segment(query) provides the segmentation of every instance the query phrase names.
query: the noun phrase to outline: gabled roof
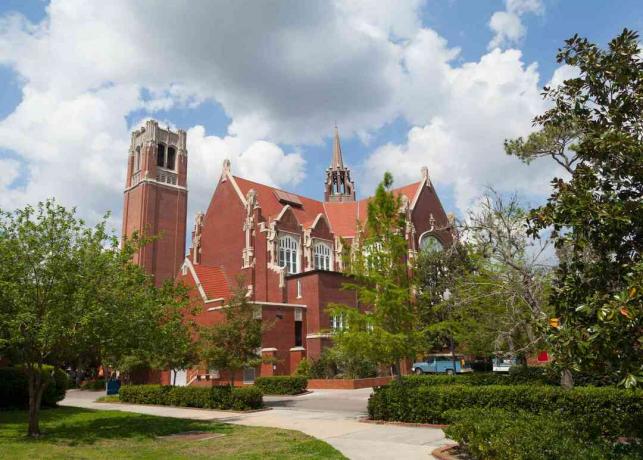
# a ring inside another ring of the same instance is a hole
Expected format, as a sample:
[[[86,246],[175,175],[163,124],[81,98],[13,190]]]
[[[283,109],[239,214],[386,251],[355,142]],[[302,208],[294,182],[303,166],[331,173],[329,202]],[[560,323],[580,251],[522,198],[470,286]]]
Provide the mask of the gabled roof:
[[[286,204],[278,199],[284,193],[293,195],[299,199],[301,206],[290,206],[298,222],[306,228],[311,227],[317,217],[321,213],[327,217],[333,233],[344,238],[353,238],[356,233],[358,219],[362,224],[366,221],[368,202],[372,197],[352,202],[324,202],[316,200],[242,178],[233,175],[234,180],[245,197],[252,188],[256,192],[259,205],[265,218],[274,219],[278,217]],[[424,183],[420,181],[397,188],[392,191],[397,195],[405,195],[411,203],[416,195],[418,188]]]

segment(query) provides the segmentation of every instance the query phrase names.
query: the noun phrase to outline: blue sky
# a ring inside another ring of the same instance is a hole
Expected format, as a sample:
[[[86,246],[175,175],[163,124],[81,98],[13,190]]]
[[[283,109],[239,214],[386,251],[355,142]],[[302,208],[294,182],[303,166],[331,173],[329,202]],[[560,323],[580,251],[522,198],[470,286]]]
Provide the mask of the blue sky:
[[[53,195],[91,220],[111,209],[114,228],[119,226],[129,131],[148,116],[188,131],[190,214],[205,208],[218,177],[222,158],[231,158],[235,173],[321,199],[324,170],[329,163],[333,125],[339,126],[345,160],[353,169],[359,195],[368,195],[385,170],[391,170],[400,185],[420,177],[420,167],[426,164],[447,210],[462,216],[489,184],[506,193],[518,192],[529,204],[541,201],[548,195],[548,180],[560,171],[546,161],[526,168],[502,153],[503,139],[528,134],[533,116],[546,108],[538,93],[544,84],[574,74],[556,63],[554,55],[565,39],[577,33],[603,45],[624,28],[643,29],[643,5],[640,1],[566,0],[458,0],[330,2],[285,2],[274,6],[249,2],[166,2],[163,9],[145,1],[79,2],[73,1],[3,0],[0,4],[0,165],[2,170],[0,207],[7,209]]]

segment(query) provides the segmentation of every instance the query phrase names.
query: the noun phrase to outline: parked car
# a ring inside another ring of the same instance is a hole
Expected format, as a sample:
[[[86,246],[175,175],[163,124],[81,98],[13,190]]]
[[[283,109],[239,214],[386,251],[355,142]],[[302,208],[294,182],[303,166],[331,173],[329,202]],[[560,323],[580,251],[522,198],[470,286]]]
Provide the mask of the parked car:
[[[454,361],[451,354],[434,354],[428,356],[425,361],[413,363],[412,372],[418,375],[428,373],[444,373],[450,375],[458,373],[463,373],[472,372],[470,364],[460,355],[455,355],[455,370],[454,367]]]
[[[510,367],[517,365],[518,363],[516,358],[508,357],[503,358],[501,357],[495,357],[493,360],[493,372],[509,372]]]

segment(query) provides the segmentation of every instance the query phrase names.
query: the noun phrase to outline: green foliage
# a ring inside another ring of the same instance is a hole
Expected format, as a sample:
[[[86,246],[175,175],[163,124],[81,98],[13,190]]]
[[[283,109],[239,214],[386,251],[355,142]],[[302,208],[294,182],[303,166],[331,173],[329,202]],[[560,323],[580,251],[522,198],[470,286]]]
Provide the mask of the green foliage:
[[[574,67],[579,75],[554,88],[545,88],[544,94],[551,108],[533,121],[541,129],[527,140],[507,141],[507,152],[527,161],[547,153],[560,163],[566,159],[568,176],[552,180],[553,191],[546,205],[533,210],[529,216],[532,235],[550,228],[561,261],[556,271],[552,302],[562,327],[548,330],[556,366],[564,371],[577,370],[597,375],[612,376],[626,386],[633,386],[643,379],[643,360],[640,348],[643,316],[641,248],[643,244],[643,137],[642,133],[643,93],[643,61],[638,34],[626,29],[603,49],[576,35],[568,40],[557,56],[557,61]],[[557,134],[567,138],[568,149],[556,145],[555,138]]]
[[[445,416],[450,425],[444,430],[448,437],[458,442],[473,460],[494,460],[500,458],[511,460],[556,460],[561,459],[574,460],[631,459],[640,458],[643,453],[640,445],[621,445],[592,436],[581,426],[568,419],[553,414],[537,415],[521,411],[516,412],[499,409],[476,409],[447,410]]]
[[[97,391],[106,389],[106,380],[104,379],[97,379],[95,380],[89,380],[82,383],[80,387],[81,390]]]
[[[248,387],[236,388],[228,386],[198,387],[185,387],[154,385],[123,385],[119,391],[119,397],[122,402],[138,404],[166,405],[227,410],[251,410],[263,407],[262,392],[257,388]]]
[[[28,385],[28,377],[23,367],[5,367],[0,369],[0,407],[5,408],[9,407],[24,408],[28,407],[29,402]],[[68,384],[68,378],[66,373],[60,369],[48,365],[44,365],[42,371],[42,378],[46,385],[42,398],[42,405],[51,407],[55,405],[64,398]]]
[[[429,332],[434,336],[433,346],[438,350],[451,345],[445,338],[453,338],[460,352],[481,356],[492,356],[496,354],[522,355],[542,349],[545,336],[541,331],[550,309],[547,300],[549,288],[549,270],[537,260],[543,248],[537,246],[529,235],[524,212],[515,196],[506,198],[489,189],[482,198],[475,211],[470,212],[459,233],[466,244],[457,243],[441,252],[422,254],[418,259],[416,269],[423,316]]]
[[[255,306],[247,301],[247,289],[243,288],[240,281],[238,288],[224,309],[225,321],[208,326],[200,327],[199,352],[202,361],[206,362],[208,367],[228,371],[231,385],[233,385],[235,373],[245,368],[258,366],[262,361],[256,350],[260,348],[263,332],[271,326],[255,318]]]
[[[376,388],[368,403],[369,416],[373,419],[423,423],[443,423],[447,421],[446,410],[469,408],[497,408],[515,412],[523,410],[535,414],[555,413],[578,424],[594,436],[605,435],[614,438],[620,436],[643,437],[643,390],[626,390],[610,387],[599,388],[591,387],[579,387],[572,390],[566,390],[559,387],[540,385],[513,385],[509,386],[493,385],[408,385],[396,381],[388,385]]]
[[[517,370],[508,374],[498,373],[467,373],[455,375],[447,375],[443,374],[431,375],[410,375],[402,377],[403,382],[408,385],[446,385],[457,384],[478,386],[489,385],[511,385],[534,384],[553,384],[554,380],[548,375],[545,369],[541,368],[513,367]]]
[[[157,289],[141,267],[131,263],[132,257],[145,241],[136,237],[131,241],[124,241],[121,249],[117,236],[108,233],[106,219],[90,228],[70,210],[58,205],[53,199],[33,207],[28,206],[10,213],[0,211],[0,334],[0,347],[11,356],[12,362],[24,365],[30,384],[30,435],[39,435],[38,412],[45,383],[41,377],[44,364],[70,364],[79,369],[89,362],[101,361],[109,365],[115,364],[124,356],[152,350],[158,339],[159,327],[169,308],[181,308],[185,295],[169,283],[162,289]]]
[[[329,348],[325,348],[322,352],[317,360],[314,360],[310,366],[310,378],[317,379],[325,379],[334,378],[338,373],[337,365]]]
[[[300,360],[295,371],[294,375],[297,376],[306,378],[310,378],[311,374],[311,365],[309,359],[305,358],[301,360]]]
[[[347,273],[354,281],[343,286],[356,292],[360,304],[368,307],[367,313],[342,305],[331,305],[331,312],[335,315],[343,315],[348,327],[334,332],[334,342],[346,356],[359,356],[376,363],[399,365],[403,359],[412,358],[425,347],[425,335],[422,330],[416,304],[412,295],[410,271],[408,264],[408,245],[405,237],[407,230],[407,212],[400,212],[402,201],[391,190],[393,179],[390,173],[385,173],[383,181],[378,185],[374,198],[368,202],[368,217],[365,228],[361,230],[347,267]]]
[[[260,377],[256,378],[254,385],[261,390],[263,394],[274,395],[293,395],[303,393],[306,391],[308,382],[306,377],[294,376],[270,376],[268,377]]]

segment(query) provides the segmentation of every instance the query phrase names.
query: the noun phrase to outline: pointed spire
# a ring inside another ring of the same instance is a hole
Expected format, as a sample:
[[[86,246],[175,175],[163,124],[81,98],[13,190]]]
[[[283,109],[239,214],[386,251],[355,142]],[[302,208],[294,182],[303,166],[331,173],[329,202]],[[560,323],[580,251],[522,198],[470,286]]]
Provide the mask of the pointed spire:
[[[338,130],[337,126],[335,126],[335,132],[333,148],[333,153],[332,158],[331,169],[335,170],[344,168],[342,155],[340,142]]]

